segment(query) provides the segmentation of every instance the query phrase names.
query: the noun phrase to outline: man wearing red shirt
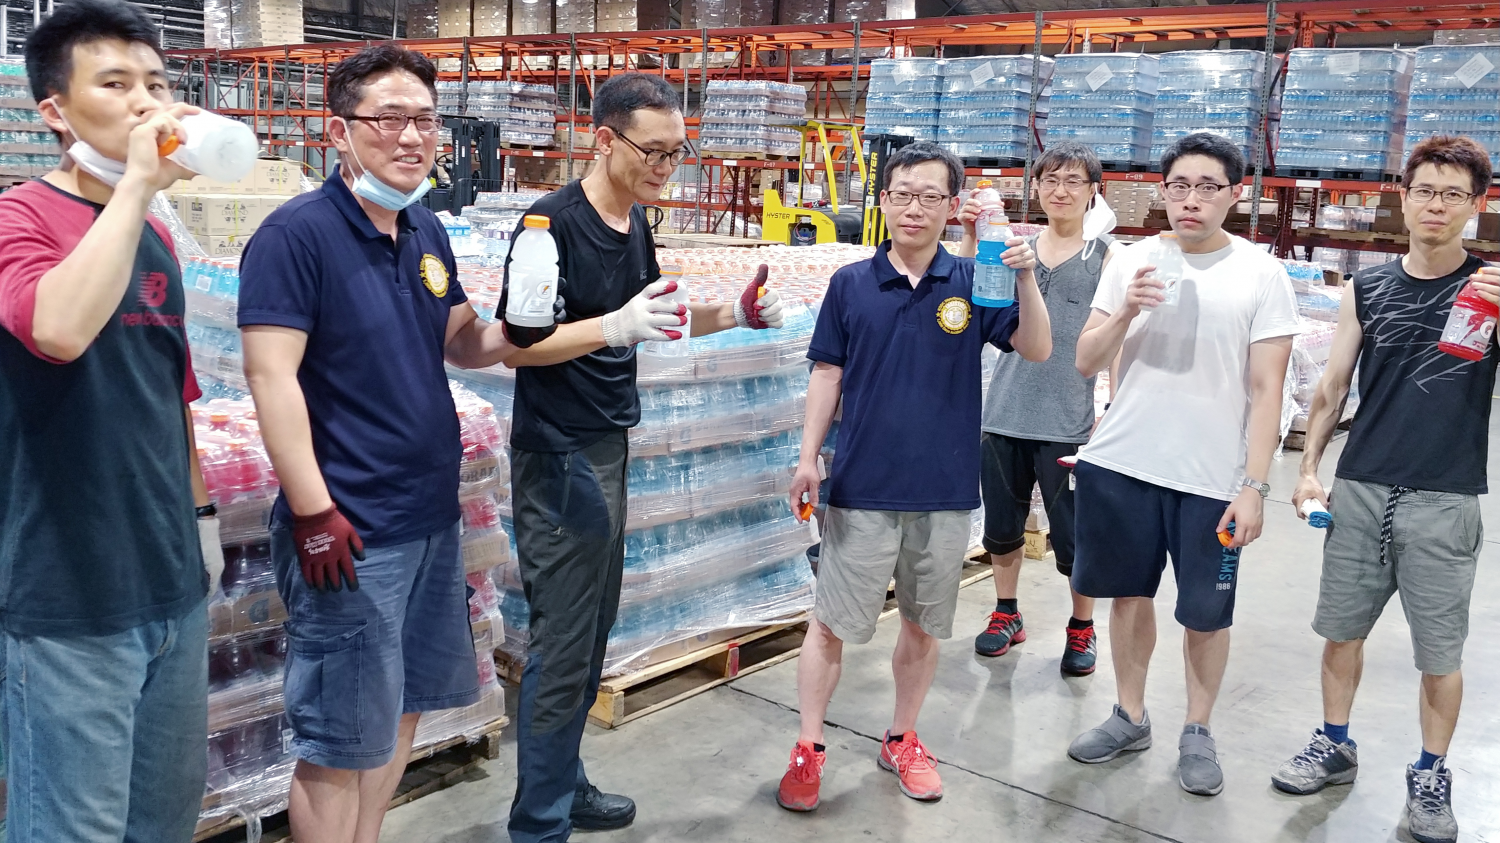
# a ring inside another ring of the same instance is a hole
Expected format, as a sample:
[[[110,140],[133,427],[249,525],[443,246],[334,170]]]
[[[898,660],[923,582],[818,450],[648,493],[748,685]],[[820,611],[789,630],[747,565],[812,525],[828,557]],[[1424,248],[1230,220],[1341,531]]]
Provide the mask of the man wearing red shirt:
[[[74,0],[41,24],[26,41],[28,78],[43,117],[67,151],[58,169],[0,195],[0,442],[0,613],[0,669],[3,704],[0,733],[10,765],[8,833],[12,843],[115,843],[124,840],[188,843],[201,805],[206,764],[207,556],[222,559],[184,404],[201,395],[189,366],[180,275],[168,232],[147,210],[152,195],[190,173],[159,155],[157,146],[175,134],[186,139],[178,118],[197,109],[171,102],[157,32],[143,12],[118,0]]]

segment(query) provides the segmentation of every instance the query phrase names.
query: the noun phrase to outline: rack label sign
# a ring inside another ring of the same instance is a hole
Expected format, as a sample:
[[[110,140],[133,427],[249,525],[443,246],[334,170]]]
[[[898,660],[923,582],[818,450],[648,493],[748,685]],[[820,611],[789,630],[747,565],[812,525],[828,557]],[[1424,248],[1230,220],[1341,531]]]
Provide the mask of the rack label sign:
[[[977,86],[994,78],[994,70],[991,62],[984,62],[972,70],[970,76],[973,85]]]
[[[1360,69],[1360,56],[1356,51],[1347,53],[1336,53],[1328,57],[1326,61],[1327,72],[1333,75],[1352,75],[1358,73]]]
[[[1096,91],[1114,77],[1114,73],[1107,63],[1102,63],[1087,75],[1085,79],[1091,91]]]
[[[1483,54],[1476,54],[1455,73],[1455,78],[1462,83],[1465,88],[1471,88],[1494,69],[1494,64],[1487,59]]]

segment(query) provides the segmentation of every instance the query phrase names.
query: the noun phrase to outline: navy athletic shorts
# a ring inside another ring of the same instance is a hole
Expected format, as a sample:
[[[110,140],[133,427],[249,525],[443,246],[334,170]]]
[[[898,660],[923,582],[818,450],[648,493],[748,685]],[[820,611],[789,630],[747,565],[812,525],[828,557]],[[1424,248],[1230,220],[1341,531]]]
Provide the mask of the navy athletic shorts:
[[[1187,629],[1208,632],[1229,627],[1232,622],[1240,552],[1222,547],[1217,536],[1217,527],[1229,503],[1163,487],[1079,460],[1074,471],[1076,479],[1075,501],[1076,555],[1071,586],[1082,595],[1098,598],[1155,596],[1170,556],[1178,590],[1175,618]]]

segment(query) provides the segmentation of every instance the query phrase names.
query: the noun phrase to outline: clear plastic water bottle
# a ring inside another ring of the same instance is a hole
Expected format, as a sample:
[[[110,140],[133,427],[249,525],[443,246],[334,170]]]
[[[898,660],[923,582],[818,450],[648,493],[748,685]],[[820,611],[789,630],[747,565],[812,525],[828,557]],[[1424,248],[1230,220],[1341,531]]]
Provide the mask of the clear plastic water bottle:
[[[250,127],[239,121],[206,110],[179,119],[188,138],[166,157],[190,170],[220,182],[230,183],[240,181],[253,171],[260,145]]]
[[[1164,233],[1158,236],[1157,242],[1152,248],[1148,259],[1155,268],[1153,276],[1164,284],[1163,299],[1160,306],[1176,306],[1179,302],[1180,290],[1186,269],[1185,258],[1176,235]]]
[[[681,339],[665,341],[650,341],[642,344],[642,352],[661,357],[679,358],[690,355],[688,342],[691,332],[691,312],[689,308],[686,317],[688,322],[676,329],[682,333]],[[663,266],[661,270],[661,280],[676,282],[676,289],[672,292],[663,294],[657,297],[662,300],[677,303],[687,307],[690,300],[683,270],[676,266]]]
[[[977,184],[977,188],[971,197],[979,203],[982,209],[980,214],[976,221],[976,231],[981,230],[990,217],[992,211],[1000,211],[1003,219],[1003,201],[998,191],[992,187],[993,183],[990,179],[981,179]]]
[[[554,322],[554,311],[559,273],[557,244],[550,233],[550,219],[541,215],[527,215],[524,219],[524,230],[514,241],[509,269],[509,292],[504,318],[508,335],[518,343],[532,344],[543,339]]]
[[[1003,216],[990,216],[978,230],[979,238],[973,287],[972,302],[977,305],[991,307],[1007,307],[1013,304],[1016,284],[1016,271],[1003,263],[1002,257],[1007,249],[1006,243],[1013,235]]]

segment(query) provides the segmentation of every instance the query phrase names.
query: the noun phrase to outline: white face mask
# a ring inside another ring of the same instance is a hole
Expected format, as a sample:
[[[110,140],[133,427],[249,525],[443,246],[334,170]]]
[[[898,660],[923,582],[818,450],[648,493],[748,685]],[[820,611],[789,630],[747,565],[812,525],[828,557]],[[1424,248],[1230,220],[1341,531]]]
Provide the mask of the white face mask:
[[[352,193],[390,211],[400,211],[420,200],[431,188],[430,180],[424,177],[417,187],[409,193],[404,193],[380,180],[366,169],[354,151],[354,143],[351,136],[349,140],[351,157],[361,172],[356,178],[351,188]],[[346,130],[346,137],[350,133]]]
[[[1095,193],[1092,201],[1084,216],[1082,223],[1082,234],[1087,243],[1083,256],[1086,260],[1090,255],[1094,244],[1098,239],[1112,231],[1117,226],[1117,217],[1101,193]]]
[[[58,108],[59,116],[67,130],[75,139],[72,145],[64,152],[78,167],[112,188],[118,185],[126,171],[126,163],[106,157],[80,138]]]

